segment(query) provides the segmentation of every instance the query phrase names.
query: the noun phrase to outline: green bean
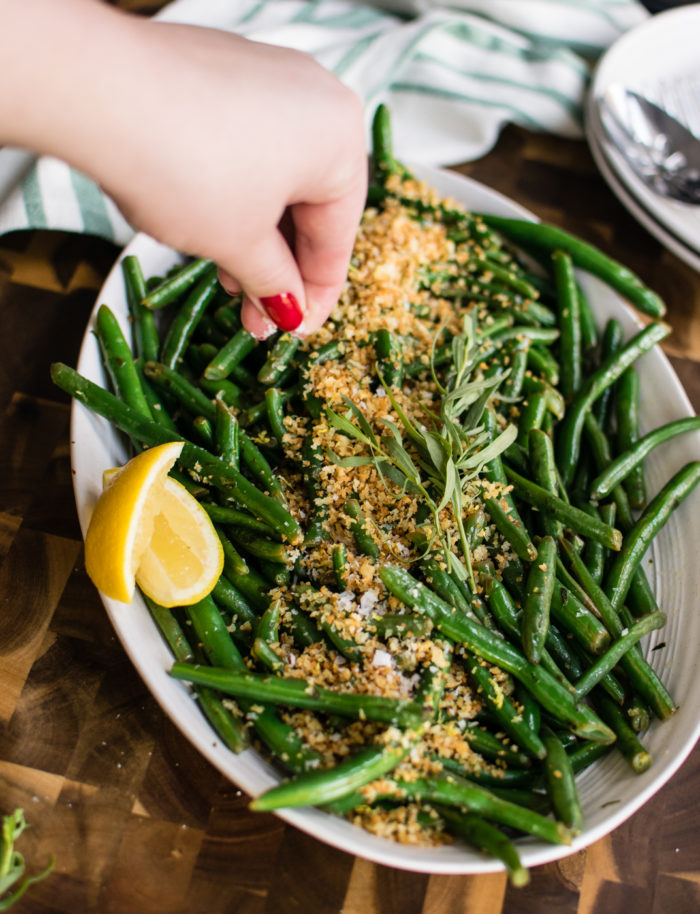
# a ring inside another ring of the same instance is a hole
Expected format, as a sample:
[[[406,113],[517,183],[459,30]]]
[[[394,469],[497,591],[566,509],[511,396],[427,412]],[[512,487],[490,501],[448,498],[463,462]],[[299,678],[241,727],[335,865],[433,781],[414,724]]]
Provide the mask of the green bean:
[[[445,821],[449,830],[461,838],[468,844],[487,855],[501,860],[505,866],[511,884],[516,887],[526,886],[530,880],[529,872],[521,863],[517,849],[507,836],[490,823],[475,815],[462,813],[448,807],[438,807],[438,812]]]
[[[255,638],[251,652],[252,656],[260,663],[272,672],[276,672],[284,668],[284,662],[275,651],[272,645],[279,642],[279,632],[280,616],[283,605],[282,600],[274,600],[263,614],[257,621],[255,628]]]
[[[559,430],[557,446],[558,463],[564,484],[568,486],[572,481],[579,455],[581,434],[586,415],[592,405],[605,389],[615,382],[634,361],[668,335],[669,326],[653,322],[633,337],[621,350],[602,362],[596,371],[591,374],[582,386],[564,417]]]
[[[632,687],[651,708],[660,719],[666,719],[676,712],[676,705],[672,697],[659,678],[643,657],[632,649],[621,658],[620,665],[628,678]],[[618,613],[612,605],[604,589],[595,582],[585,564],[571,544],[564,540],[561,545],[576,576],[593,600],[604,623],[613,637],[618,638],[622,635],[624,626]]]
[[[587,651],[594,655],[600,654],[607,649],[610,643],[610,634],[597,616],[581,603],[573,592],[558,582],[554,585],[551,603],[551,615],[561,627],[571,633],[572,637]]]
[[[610,647],[586,672],[575,684],[576,693],[579,697],[583,697],[589,693],[594,686],[598,684],[605,674],[613,669],[625,653],[644,636],[650,632],[663,626],[667,618],[663,613],[657,612],[646,616],[637,622]]]
[[[596,761],[610,753],[614,747],[588,742],[577,746],[571,751],[567,752],[571,766],[576,775],[587,768]]]
[[[199,685],[195,690],[198,702],[204,714],[221,737],[228,748],[236,754],[244,751],[250,746],[250,739],[243,723],[230,709],[225,706],[215,692]]]
[[[374,334],[374,346],[376,355],[378,376],[387,387],[400,387],[403,380],[403,353],[399,342],[395,335],[385,328],[381,328]]]
[[[272,498],[282,506],[286,505],[286,498],[282,484],[262,452],[251,438],[244,430],[240,428],[239,435],[239,446],[241,459],[253,477],[263,485]]]
[[[609,527],[597,518],[591,517],[583,511],[553,495],[545,489],[526,479],[506,466],[504,469],[507,480],[514,486],[514,494],[523,501],[540,509],[549,511],[566,526],[582,536],[591,538],[616,551],[620,549],[622,541],[622,535],[619,530]]]
[[[219,380],[227,378],[233,368],[239,364],[258,344],[258,340],[243,327],[225,343],[206,367],[203,373],[205,378],[209,380]]]
[[[464,644],[470,651],[499,666],[521,681],[546,710],[584,738],[602,742],[612,741],[613,735],[587,707],[576,705],[569,690],[543,668],[532,666],[522,654],[480,624],[463,615],[454,613],[452,608],[404,570],[396,566],[384,565],[379,570],[380,577],[389,591],[409,607],[428,616],[444,635],[454,641]]]
[[[582,359],[580,301],[578,295],[573,263],[570,255],[560,250],[552,252],[553,271],[556,285],[558,304],[558,324],[560,332],[560,353],[561,375],[560,380],[561,392],[567,400],[571,399],[581,384],[582,372]]]
[[[171,368],[175,368],[181,361],[190,339],[198,323],[215,296],[218,284],[215,264],[204,271],[194,288],[189,294],[175,316],[169,328],[162,345],[160,356],[160,361]]]
[[[265,362],[258,371],[257,379],[260,383],[270,387],[278,385],[282,376],[289,366],[302,339],[289,333],[281,333],[269,351]]]
[[[227,405],[238,409],[242,409],[244,405],[249,399],[240,386],[229,379],[221,379],[216,381],[212,381],[205,378],[200,378],[198,384],[202,391],[209,396],[212,400],[220,399]]]
[[[546,404],[549,411],[555,418],[560,419],[564,416],[566,405],[563,397],[559,391],[549,383],[541,379],[533,377],[531,373],[526,373],[523,382],[523,390],[526,395],[537,393],[541,393],[545,395]]]
[[[519,397],[521,393],[527,368],[527,352],[528,346],[518,343],[510,348],[510,363],[509,367],[510,373],[499,389],[498,396],[506,399],[515,399]]]
[[[212,424],[208,418],[200,415],[193,418],[192,423],[192,429],[194,433],[194,437],[198,439],[201,444],[211,450],[215,449],[214,434]]]
[[[351,520],[350,529],[354,537],[358,550],[363,554],[375,559],[379,557],[380,551],[369,530],[366,518],[364,516],[359,502],[355,499],[349,499],[345,504],[345,513]]]
[[[549,350],[543,347],[535,345],[531,345],[528,349],[528,367],[535,373],[542,376],[550,385],[554,386],[558,385],[560,376],[560,368],[558,362]]]
[[[268,387],[265,392],[266,413],[269,427],[278,447],[283,450],[283,443],[284,437],[287,432],[284,422],[284,408],[285,402],[280,389],[272,387]]]
[[[200,258],[193,260],[178,270],[149,292],[142,300],[142,304],[150,310],[156,310],[162,308],[176,300],[194,284],[204,272],[210,268],[212,261]]]
[[[527,448],[529,432],[534,429],[538,429],[542,426],[547,410],[547,400],[545,392],[528,394],[527,399],[522,403],[518,423],[518,436],[517,441],[523,448]]]
[[[237,527],[241,527],[265,537],[279,538],[277,531],[269,525],[245,512],[229,506],[204,502],[200,503],[215,524],[225,524]]]
[[[601,716],[616,734],[616,741],[615,746],[629,763],[635,773],[640,774],[648,770],[652,760],[650,754],[641,743],[637,735],[630,725],[623,710],[613,701],[606,696],[600,696],[595,699],[596,706]]]
[[[572,764],[556,734],[548,727],[544,727],[542,735],[547,752],[543,768],[547,785],[547,789],[556,817],[571,829],[573,835],[580,834],[583,824],[583,815],[575,782]]]
[[[241,308],[242,298],[240,295],[232,298],[226,295],[225,300],[222,304],[217,306],[216,300],[213,306],[215,309],[213,313],[213,319],[215,323],[222,331],[226,338],[233,336],[242,326],[241,319]]]
[[[166,397],[159,394],[150,383],[144,373],[143,364],[139,359],[134,363],[139,377],[142,392],[147,403],[151,416],[156,422],[172,432],[176,432],[178,427],[168,411],[168,407],[166,403]]]
[[[194,658],[194,653],[172,609],[162,607],[146,594],[142,593],[144,601],[151,615],[164,637],[176,660],[184,662],[192,662]]]
[[[217,325],[211,316],[206,312],[200,319],[197,325],[194,336],[200,345],[211,345],[217,351],[224,345],[228,337]]]
[[[256,798],[250,804],[250,809],[257,811],[270,811],[281,808],[316,805],[323,806],[354,792],[366,784],[386,774],[398,765],[408,754],[420,735],[420,730],[408,741],[404,734],[385,745],[372,746],[359,752],[328,770],[306,773],[269,790]]]
[[[700,417],[694,416],[671,421],[655,429],[641,438],[627,450],[622,452],[604,468],[591,485],[591,498],[606,498],[616,485],[624,481],[632,470],[636,467],[658,446],[684,433],[700,430]]]
[[[507,488],[507,476],[500,457],[496,456],[482,468],[483,478],[492,486],[483,489],[484,504],[492,520],[503,537],[508,541],[519,558],[527,562],[533,561],[536,555],[536,548],[518,512],[514,502]],[[484,416],[485,427],[493,441],[495,430],[495,418],[491,412],[487,411]]]
[[[231,532],[236,544],[249,555],[275,563],[289,566],[290,562],[289,548],[282,543],[273,541],[244,528],[231,527]]]
[[[577,284],[577,294],[579,301],[579,310],[581,334],[581,341],[584,352],[588,352],[596,347],[598,343],[598,332],[594,315],[588,299],[579,284]]]
[[[626,707],[626,711],[628,719],[633,730],[638,733],[646,730],[650,723],[650,717],[648,709],[639,697],[635,695],[631,697]]]
[[[443,774],[436,777],[406,781],[398,779],[389,781],[384,789],[380,786],[374,793],[374,800],[387,799],[419,800],[423,802],[440,803],[469,810],[494,821],[550,842],[560,844],[570,844],[572,832],[562,822],[556,822],[533,811],[502,800],[488,790],[454,774]]]
[[[496,280],[515,292],[527,299],[537,299],[539,294],[532,284],[514,272],[483,258],[476,257],[471,259],[468,266],[472,270],[478,270],[485,276],[491,276]]]
[[[559,338],[559,331],[555,328],[528,326],[516,326],[501,330],[483,341],[480,351],[481,360],[485,361],[495,354],[504,343],[513,340],[521,342],[527,340],[532,344],[528,352],[535,348],[535,344],[550,345]]]
[[[496,683],[488,669],[477,657],[466,656],[465,661],[470,677],[475,681],[477,694],[485,700],[488,707],[500,727],[516,744],[519,748],[534,758],[543,758],[545,754],[545,749],[537,733],[529,727],[523,719],[522,713],[504,693],[500,685]]]
[[[517,243],[551,251],[558,249],[565,251],[571,256],[575,265],[597,276],[626,298],[641,311],[653,318],[661,318],[665,312],[665,306],[661,298],[641,282],[639,278],[627,268],[589,244],[557,227],[523,220],[489,215],[482,215],[484,222],[491,227],[499,230]]]
[[[465,597],[448,572],[443,569],[437,559],[426,557],[419,561],[419,566],[427,584],[443,599],[464,613],[471,613],[470,603]]]
[[[544,645],[549,624],[550,607],[554,590],[556,545],[552,537],[546,536],[540,541],[536,558],[529,571],[526,588],[527,595],[523,608],[521,623],[522,644],[525,655],[530,662],[536,664],[540,662],[542,649]]]
[[[334,573],[337,587],[340,592],[344,592],[347,588],[347,549],[343,543],[337,543],[333,545],[332,554],[332,560]]]
[[[374,177],[380,184],[384,184],[387,176],[391,174],[407,174],[403,166],[396,161],[393,155],[391,125],[388,108],[381,103],[377,108],[373,117],[371,129],[372,151],[372,158]]]
[[[601,341],[600,356],[602,361],[613,357],[622,347],[624,340],[622,325],[615,319],[609,319],[605,326]],[[610,403],[614,387],[608,386],[601,394],[593,405],[592,412],[602,429],[607,430],[610,409]]]
[[[413,701],[361,693],[343,692],[316,685],[305,679],[255,674],[250,672],[238,673],[228,668],[175,662],[169,672],[173,677],[208,686],[224,693],[249,700],[334,713],[347,717],[378,721],[404,728],[419,727],[422,716]]]
[[[607,550],[601,544],[589,539],[584,546],[583,556],[593,578],[600,584],[604,576],[607,557]],[[598,515],[602,521],[610,526],[615,526],[616,502],[610,502],[597,509]],[[591,503],[583,503],[580,508],[592,514],[596,509]]]
[[[211,595],[216,603],[221,606],[229,613],[243,624],[248,623],[253,625],[259,616],[251,604],[246,598],[223,574],[214,586]],[[175,659],[186,659],[178,657]]]
[[[216,408],[214,402],[196,386],[192,384],[177,370],[158,362],[146,362],[143,368],[145,376],[155,384],[157,388],[176,398],[178,403],[193,416],[201,415],[211,421],[215,421],[216,415]]]
[[[490,608],[499,625],[514,646],[521,645],[520,612],[505,585],[496,578],[482,575]],[[561,681],[564,677],[557,664],[563,661],[568,669],[572,670],[577,679],[581,674],[580,664],[554,626],[550,624],[547,629],[545,646],[541,653],[541,664],[551,674]]]
[[[550,308],[538,301],[530,299],[525,299],[524,301],[513,303],[506,312],[513,315],[516,323],[532,325],[537,325],[545,327],[552,327],[556,326],[557,320],[556,315]],[[528,274],[527,281],[532,285],[532,274]]]
[[[650,502],[632,529],[625,537],[622,548],[606,577],[605,588],[614,609],[619,610],[625,599],[632,578],[652,540],[667,521],[674,509],[689,495],[700,480],[700,461],[695,461],[687,464],[671,478],[657,495]]]
[[[534,482],[556,496],[559,490],[559,480],[554,455],[553,445],[550,437],[540,429],[532,428],[528,435],[529,464]],[[542,511],[542,523],[545,534],[558,541],[563,534],[563,524],[546,511]]]
[[[355,792],[368,783],[388,773],[406,757],[422,737],[425,723],[416,729],[403,731],[390,728],[379,743],[361,750],[353,756],[328,770],[309,773],[277,786],[251,801],[250,809],[268,811],[279,808],[310,805],[326,805]],[[425,671],[421,684],[426,698],[436,709],[444,689],[445,670],[436,668]]]
[[[532,766],[531,758],[525,753],[520,751],[501,736],[497,736],[475,722],[462,722],[463,725],[457,724],[461,735],[469,744],[474,751],[484,758],[500,762],[511,768],[531,770]]]
[[[342,656],[354,663],[361,663],[363,659],[362,649],[355,640],[343,634],[333,620],[333,614],[329,615],[326,611],[327,601],[324,595],[309,584],[298,584],[294,589],[298,604],[303,613],[309,613],[328,640]]]
[[[127,255],[122,259],[121,264],[127,302],[131,320],[134,351],[137,358],[144,361],[157,360],[160,348],[160,344],[158,332],[153,313],[142,305],[142,301],[146,294],[146,287],[140,261],[135,255]]]
[[[324,465],[324,458],[323,451],[310,434],[305,436],[302,446],[301,455],[301,467],[303,480],[310,502],[311,513],[305,537],[305,543],[317,543],[328,538],[328,504],[324,496],[321,474],[321,470]]]
[[[119,324],[113,313],[106,305],[101,305],[97,312],[96,319],[96,330],[106,367],[116,394],[129,406],[137,410],[148,418],[152,418],[150,409],[144,395],[130,349]]]
[[[215,435],[215,445],[218,456],[226,463],[237,469],[240,467],[240,455],[239,428],[238,421],[234,413],[221,399],[217,399],[215,404],[216,412],[214,431]]]
[[[387,613],[372,618],[371,626],[379,638],[399,637],[412,638],[428,637],[433,630],[433,626],[429,619],[406,614]]]
[[[623,453],[633,448],[639,440],[639,410],[640,406],[639,387],[639,374],[631,367],[621,377],[616,386],[616,396],[615,411],[617,431],[616,440],[618,458]],[[639,510],[645,506],[647,498],[643,461],[642,457],[629,471],[625,477],[623,484],[632,507]]]

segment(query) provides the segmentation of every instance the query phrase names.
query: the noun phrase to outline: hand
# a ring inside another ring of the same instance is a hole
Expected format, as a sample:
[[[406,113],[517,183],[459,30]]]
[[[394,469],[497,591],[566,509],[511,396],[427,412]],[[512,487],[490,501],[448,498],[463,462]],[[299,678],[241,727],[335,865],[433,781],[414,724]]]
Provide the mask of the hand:
[[[276,329],[264,309],[283,327],[307,333],[319,328],[337,301],[344,282],[366,192],[367,164],[362,106],[358,98],[308,55],[251,41],[216,30],[162,23],[121,13],[97,3],[65,0],[60,17],[77,14],[82,40],[74,45],[78,60],[62,60],[61,73],[47,72],[43,92],[51,98],[27,135],[26,144],[59,156],[96,179],[135,227],[188,254],[209,257],[219,265],[221,281],[230,292],[244,290],[243,323],[258,337]],[[31,0],[29,8],[44,7],[50,17],[51,2]]]

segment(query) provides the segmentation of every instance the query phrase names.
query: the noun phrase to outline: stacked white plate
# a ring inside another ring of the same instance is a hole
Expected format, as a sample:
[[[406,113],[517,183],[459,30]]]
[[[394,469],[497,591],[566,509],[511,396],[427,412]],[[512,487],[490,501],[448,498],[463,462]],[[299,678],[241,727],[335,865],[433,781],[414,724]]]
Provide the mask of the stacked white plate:
[[[700,138],[700,55],[697,48],[700,35],[700,3],[673,9],[652,17],[623,36],[602,57],[594,74],[586,106],[586,134],[592,154],[601,172],[615,194],[637,220],[673,253],[700,273],[700,206],[685,204],[659,195],[642,182],[606,135],[598,114],[598,102],[613,85],[633,90],[666,109]]]

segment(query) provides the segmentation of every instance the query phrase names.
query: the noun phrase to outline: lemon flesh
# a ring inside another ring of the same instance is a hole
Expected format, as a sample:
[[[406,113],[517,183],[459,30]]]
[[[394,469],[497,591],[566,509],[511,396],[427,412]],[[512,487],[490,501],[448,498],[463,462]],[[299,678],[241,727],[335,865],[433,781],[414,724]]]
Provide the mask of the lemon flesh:
[[[206,596],[214,586],[223,569],[223,552],[220,541],[206,512],[183,486],[167,476],[181,451],[183,442],[172,442],[146,450],[133,458],[121,469],[104,473],[104,488],[96,504],[85,539],[85,560],[87,573],[99,590],[110,598],[127,603],[132,600],[136,584],[150,597],[162,606],[190,605]]]

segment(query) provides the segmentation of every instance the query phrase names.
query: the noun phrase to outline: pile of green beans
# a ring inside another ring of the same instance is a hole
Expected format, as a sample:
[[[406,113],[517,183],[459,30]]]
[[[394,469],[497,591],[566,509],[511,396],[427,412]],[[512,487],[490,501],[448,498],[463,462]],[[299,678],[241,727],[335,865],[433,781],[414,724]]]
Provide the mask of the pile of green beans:
[[[99,387],[62,363],[52,366],[52,378],[61,389],[115,424],[138,450],[175,439],[186,442],[174,473],[201,502],[222,538],[225,570],[211,595],[193,606],[168,611],[146,599],[147,606],[174,655],[173,676],[191,683],[204,713],[233,752],[261,744],[289,777],[250,804],[259,811],[315,804],[359,821],[364,809],[387,814],[409,803],[442,831],[502,860],[515,885],[528,881],[512,839],[524,834],[567,844],[584,826],[574,775],[609,751],[620,751],[636,773],[651,764],[641,734],[651,718],[666,719],[677,709],[674,699],[646,660],[638,642],[665,622],[643,572],[643,555],[672,512],[700,481],[700,461],[686,464],[657,493],[647,493],[642,462],[654,447],[700,426],[698,418],[677,420],[640,437],[637,360],[667,336],[662,301],[636,277],[594,248],[549,225],[472,214],[416,193],[412,175],[393,157],[388,111],[381,105],[374,119],[370,208],[399,204],[415,220],[443,226],[456,251],[450,269],[425,267],[422,313],[430,324],[432,300],[450,301],[460,314],[478,313],[477,377],[499,379],[479,401],[472,418],[490,441],[508,421],[517,424],[517,436],[505,451],[487,461],[462,493],[468,508],[463,524],[471,555],[467,574],[456,551],[450,564],[420,526],[404,563],[396,561],[355,497],[344,504],[348,540],[330,544],[323,472],[330,459],[309,431],[300,453],[288,450],[288,417],[305,416],[309,430],[340,404],[323,402],[307,384],[314,366],[344,360],[342,337],[320,344],[282,332],[260,343],[240,323],[240,301],[225,294],[209,261],[188,259],[165,277],[146,280],[133,254],[122,260],[131,331],[129,341],[109,308],[100,306],[95,327],[112,391]],[[369,617],[370,634],[390,649],[431,638],[442,659],[421,665],[410,697],[395,698],[344,687],[324,687],[285,669],[283,639],[301,652],[319,646],[355,670],[367,662],[361,645],[316,609],[325,598],[307,558],[321,547],[332,553],[331,591],[346,592],[351,552],[374,564],[384,609]],[[434,376],[444,391],[457,349],[442,333],[429,362],[407,358],[401,336],[384,327],[373,338],[378,376],[387,388],[408,393]],[[654,320],[627,341],[613,318],[599,335],[575,268],[594,272]],[[341,731],[354,721],[372,723],[371,740],[331,766],[294,725],[290,711],[313,712],[325,732]],[[435,773],[408,777],[404,765],[435,726],[455,727],[473,750],[472,761],[432,752]],[[474,714],[462,720],[444,711],[446,683],[458,670],[474,696]],[[406,436],[403,443],[422,467],[428,456]],[[291,495],[300,485],[309,509],[301,516]]]

